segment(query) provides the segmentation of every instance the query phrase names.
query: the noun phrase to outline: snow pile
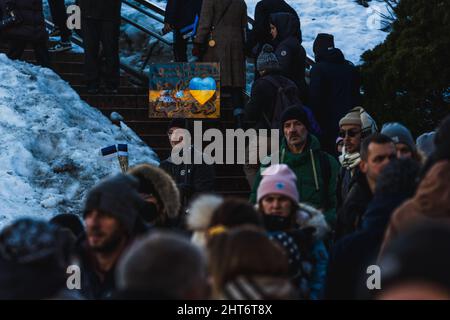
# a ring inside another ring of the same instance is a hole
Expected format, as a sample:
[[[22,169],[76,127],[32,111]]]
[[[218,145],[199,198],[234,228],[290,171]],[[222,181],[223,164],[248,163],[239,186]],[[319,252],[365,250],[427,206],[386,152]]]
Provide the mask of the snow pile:
[[[4,54],[0,55],[0,226],[21,215],[33,215],[47,218],[59,213],[79,213],[86,193],[96,182],[108,175],[121,172],[117,159],[105,160],[100,156],[100,149],[118,143],[128,143],[131,165],[142,162],[157,164],[157,155],[143,143],[133,131],[123,124],[121,128],[114,125],[97,110],[84,103],[75,91],[54,72],[22,62],[12,62]]]

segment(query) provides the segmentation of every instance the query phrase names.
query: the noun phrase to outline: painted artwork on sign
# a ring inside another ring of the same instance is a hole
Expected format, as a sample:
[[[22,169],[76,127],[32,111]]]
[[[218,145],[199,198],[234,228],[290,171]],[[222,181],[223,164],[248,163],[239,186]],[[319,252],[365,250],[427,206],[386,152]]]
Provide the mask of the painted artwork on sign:
[[[220,68],[218,63],[168,63],[164,64],[153,64],[150,69],[149,98],[149,118],[173,118],[177,117],[190,118],[220,118]]]

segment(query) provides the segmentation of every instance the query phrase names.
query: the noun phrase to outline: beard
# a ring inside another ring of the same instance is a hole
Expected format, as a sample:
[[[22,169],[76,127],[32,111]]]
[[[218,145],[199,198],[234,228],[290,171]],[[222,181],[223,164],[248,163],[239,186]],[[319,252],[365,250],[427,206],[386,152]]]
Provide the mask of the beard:
[[[288,140],[291,145],[294,145],[301,146],[305,144],[307,139],[307,133],[303,134],[297,134],[295,133],[291,135]]]
[[[115,229],[112,233],[108,235],[101,231],[97,229],[89,230],[87,236],[88,238],[88,243],[90,249],[95,252],[100,253],[111,253],[115,251],[119,246],[122,242],[125,237],[126,237],[124,231],[120,229]],[[90,243],[89,238],[92,236],[97,236],[103,238],[97,243]]]

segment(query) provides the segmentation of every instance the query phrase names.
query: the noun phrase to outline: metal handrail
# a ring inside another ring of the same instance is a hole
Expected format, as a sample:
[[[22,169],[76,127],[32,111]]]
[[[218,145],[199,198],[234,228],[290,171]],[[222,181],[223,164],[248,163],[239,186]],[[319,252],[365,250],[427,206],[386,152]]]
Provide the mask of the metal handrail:
[[[138,29],[156,38],[160,41],[168,45],[172,45],[172,42],[169,41],[160,35],[153,31],[148,29],[149,28],[144,27],[137,23],[125,17],[122,17],[122,20],[128,23]]]
[[[144,11],[138,6],[131,2],[127,0],[122,0],[122,3],[124,3],[129,6],[138,11],[161,23],[164,23],[164,18],[161,17],[150,12]],[[161,10],[158,6],[157,8],[156,6],[157,10]],[[137,0],[133,0],[135,1],[139,3],[141,3]],[[164,14],[163,12],[162,17]],[[159,15],[161,15],[160,13]]]
[[[165,9],[147,0],[132,0],[135,2],[152,11],[151,13],[134,4],[128,0],[122,0],[122,2],[141,13],[163,24],[164,22]],[[144,26],[121,15],[122,20],[145,33],[157,39],[166,45],[172,46],[173,43],[154,31],[150,30]],[[121,62],[120,66],[122,70],[136,78],[144,85],[148,85],[148,77],[141,71],[136,70],[136,69]],[[82,47],[83,47],[83,39],[77,35],[73,34],[72,37],[72,42]],[[316,61],[307,55],[306,62],[308,66],[312,66]],[[254,24],[254,18],[248,15],[248,23],[253,26]],[[50,21],[46,20],[47,27],[53,28],[54,24]],[[154,11],[157,15],[153,14]],[[147,56],[146,63],[148,60]],[[246,92],[247,95],[250,95]]]
[[[120,68],[128,74],[129,74],[138,80],[140,85],[148,85],[148,76],[143,73],[138,71],[124,63],[120,62]],[[71,37],[71,41],[81,47],[84,47],[82,38],[78,36],[79,35],[73,33]],[[54,23],[48,20],[45,20],[46,26],[49,28],[54,28]]]

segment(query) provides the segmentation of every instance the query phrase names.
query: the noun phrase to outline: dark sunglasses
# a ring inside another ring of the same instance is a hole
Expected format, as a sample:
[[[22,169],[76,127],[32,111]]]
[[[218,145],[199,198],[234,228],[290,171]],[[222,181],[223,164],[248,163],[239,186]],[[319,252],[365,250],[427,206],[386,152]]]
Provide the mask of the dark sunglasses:
[[[348,135],[348,136],[352,138],[361,133],[361,130],[349,129],[351,130],[340,130],[339,133],[339,137],[344,138]]]

